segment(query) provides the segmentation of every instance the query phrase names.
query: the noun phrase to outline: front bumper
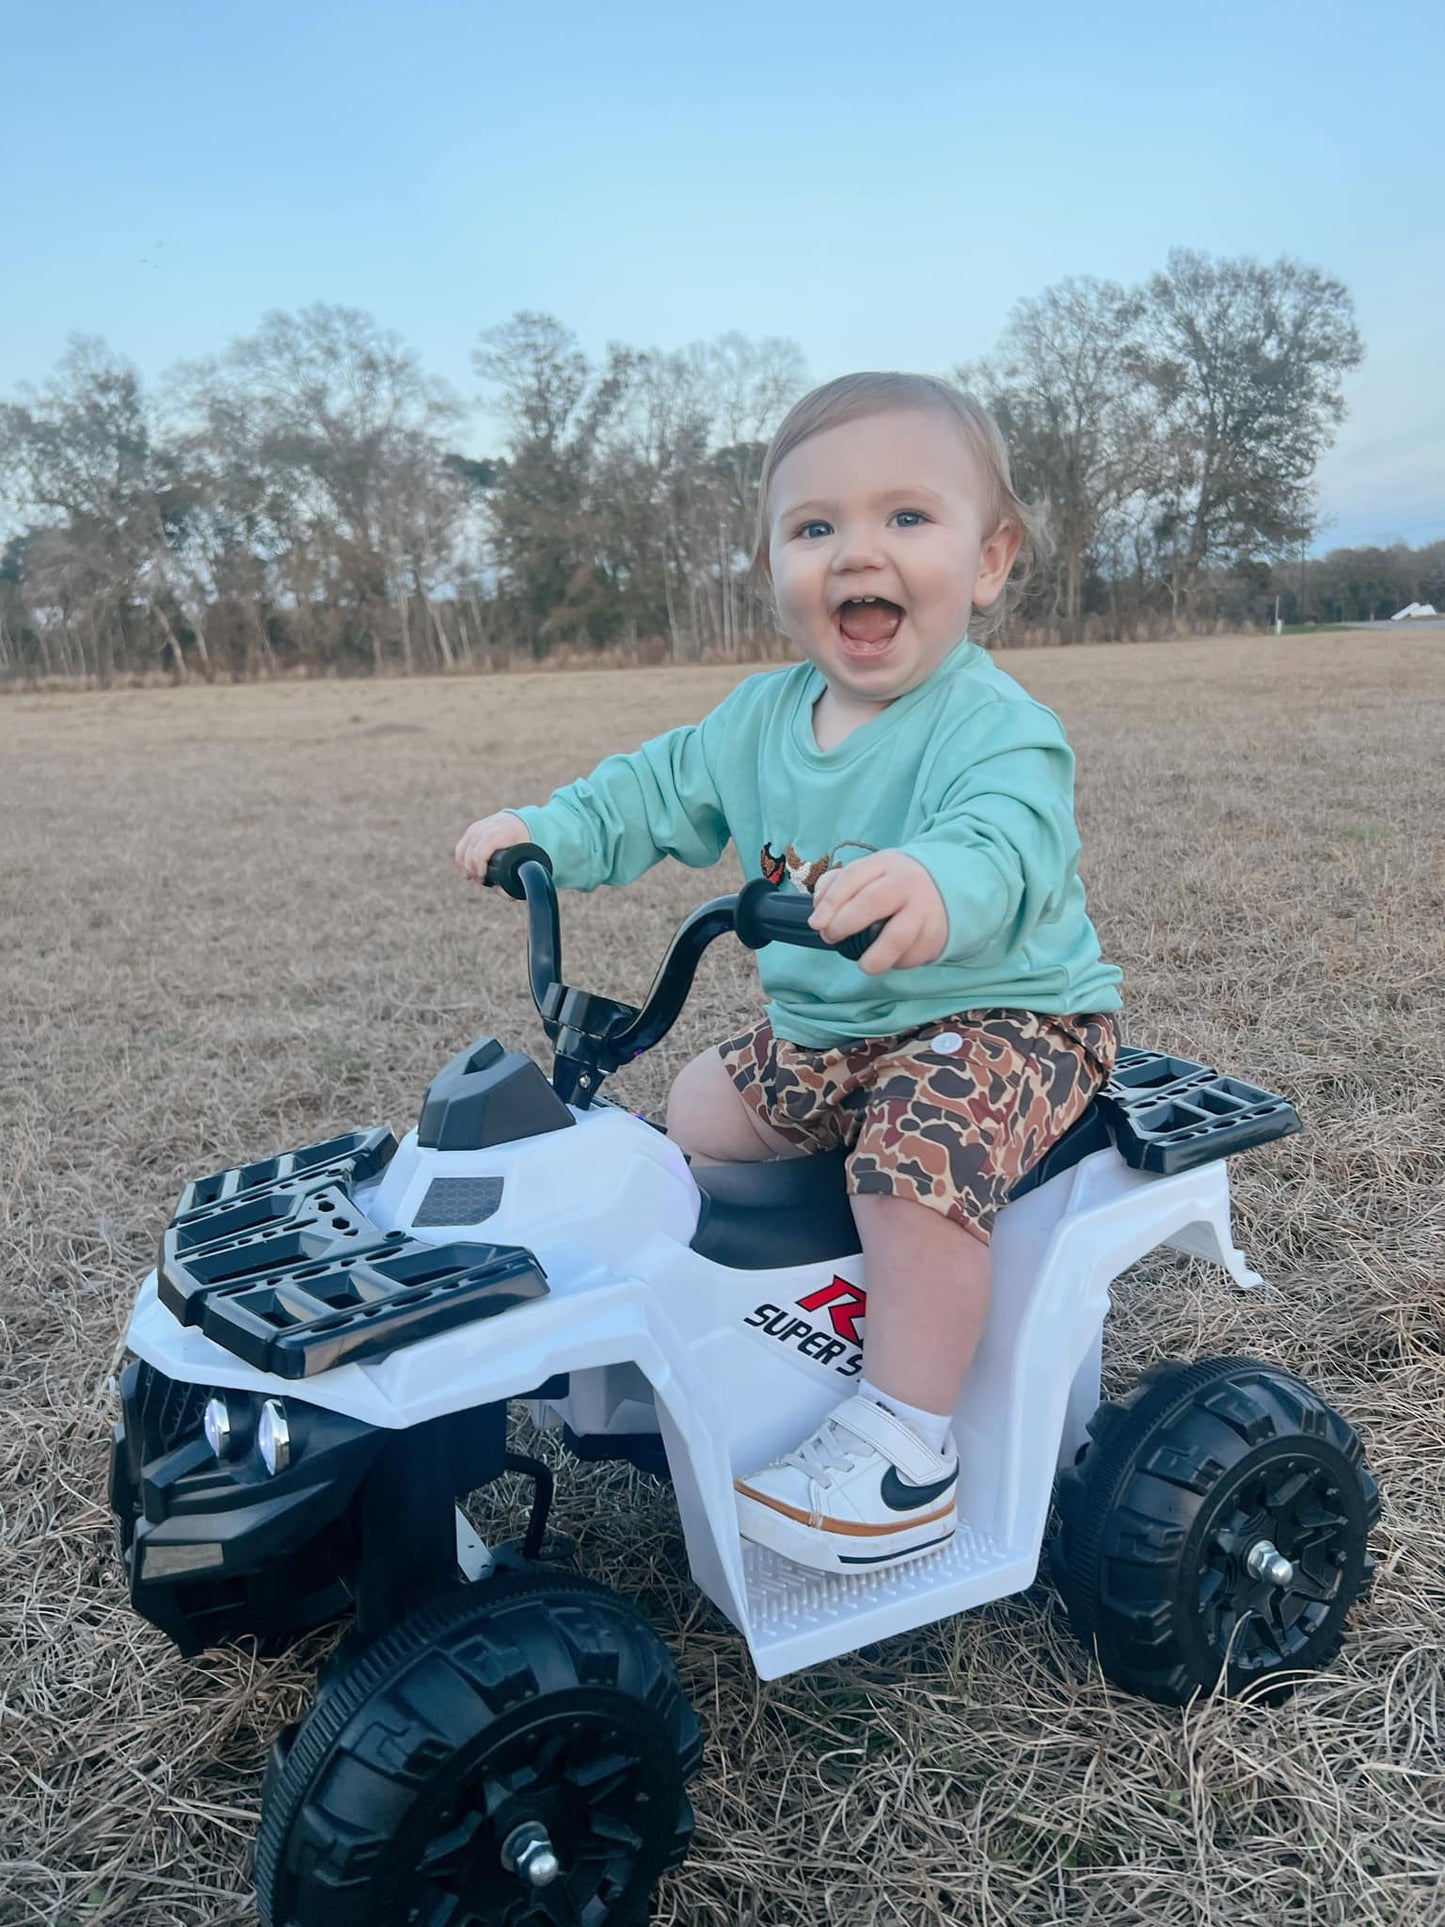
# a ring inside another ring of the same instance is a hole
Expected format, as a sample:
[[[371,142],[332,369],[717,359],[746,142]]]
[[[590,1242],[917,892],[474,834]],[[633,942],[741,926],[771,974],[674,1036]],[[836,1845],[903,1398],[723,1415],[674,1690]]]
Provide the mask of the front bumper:
[[[387,1433],[341,1415],[287,1399],[286,1410],[293,1437],[292,1461],[273,1477],[267,1474],[254,1441],[260,1397],[227,1391],[234,1435],[226,1459],[217,1460],[201,1430],[208,1388],[172,1380],[140,1360],[127,1364],[119,1383],[122,1415],[113,1436],[109,1493],[132,1606],[188,1654],[246,1634],[272,1640],[298,1634],[349,1609],[360,1559],[361,1522],[358,1494],[387,1442]]]

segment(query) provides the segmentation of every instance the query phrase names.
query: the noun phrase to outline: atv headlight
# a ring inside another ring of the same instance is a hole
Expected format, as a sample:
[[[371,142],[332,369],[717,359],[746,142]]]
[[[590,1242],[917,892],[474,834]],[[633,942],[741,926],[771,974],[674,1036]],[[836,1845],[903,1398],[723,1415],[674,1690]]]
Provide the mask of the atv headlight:
[[[203,1430],[208,1445],[218,1461],[228,1457],[234,1440],[234,1433],[228,1405],[223,1397],[216,1395],[208,1400],[203,1412]]]
[[[257,1445],[268,1475],[275,1476],[286,1468],[291,1459],[291,1435],[284,1407],[280,1401],[272,1399],[262,1405],[257,1426]]]

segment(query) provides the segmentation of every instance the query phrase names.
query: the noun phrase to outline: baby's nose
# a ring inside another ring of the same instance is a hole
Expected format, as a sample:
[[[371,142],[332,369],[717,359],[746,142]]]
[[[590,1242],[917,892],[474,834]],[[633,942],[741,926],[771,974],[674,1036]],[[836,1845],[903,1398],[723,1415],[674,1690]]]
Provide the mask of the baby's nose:
[[[862,530],[853,533],[845,532],[835,555],[835,568],[840,575],[847,575],[880,568],[886,559],[881,541],[874,532]]]

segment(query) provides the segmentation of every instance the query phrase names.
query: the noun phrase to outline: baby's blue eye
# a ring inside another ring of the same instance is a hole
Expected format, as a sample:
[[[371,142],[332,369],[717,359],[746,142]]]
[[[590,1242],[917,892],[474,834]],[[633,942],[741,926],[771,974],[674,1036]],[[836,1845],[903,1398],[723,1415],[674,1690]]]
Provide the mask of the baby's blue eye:
[[[801,536],[806,539],[812,539],[812,531],[821,531],[825,534],[831,533],[831,525],[824,521],[811,521],[801,526],[797,532]]]
[[[926,519],[920,511],[898,511],[893,519],[902,527],[920,526]]]

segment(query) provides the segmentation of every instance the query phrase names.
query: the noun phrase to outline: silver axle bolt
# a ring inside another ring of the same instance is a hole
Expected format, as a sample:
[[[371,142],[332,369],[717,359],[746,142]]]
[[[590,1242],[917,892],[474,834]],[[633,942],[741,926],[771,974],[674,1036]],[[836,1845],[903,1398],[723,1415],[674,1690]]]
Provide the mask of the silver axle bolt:
[[[1263,1579],[1275,1586],[1285,1586],[1291,1583],[1295,1575],[1294,1565],[1268,1540],[1261,1540],[1250,1549],[1246,1561],[1246,1568],[1254,1579]]]
[[[558,1877],[561,1868],[545,1828],[537,1821],[521,1823],[508,1835],[502,1846],[501,1859],[508,1871],[517,1873],[534,1887],[545,1887]]]

